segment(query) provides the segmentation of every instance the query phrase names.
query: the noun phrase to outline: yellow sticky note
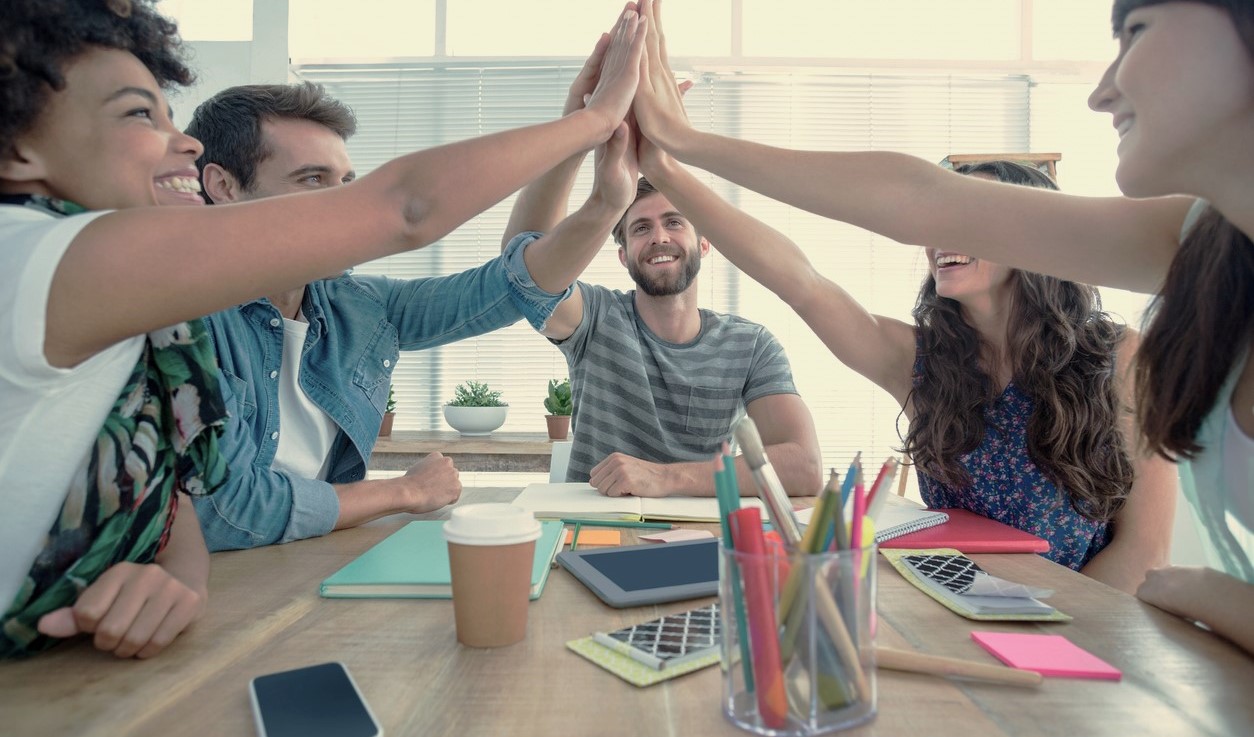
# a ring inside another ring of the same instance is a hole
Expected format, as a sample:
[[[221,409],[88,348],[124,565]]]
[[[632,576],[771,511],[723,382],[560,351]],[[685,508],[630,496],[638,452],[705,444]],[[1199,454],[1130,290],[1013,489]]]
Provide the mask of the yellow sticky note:
[[[580,531],[578,541],[579,548],[621,546],[621,531],[614,529],[598,529],[583,527]],[[573,530],[568,529],[566,533],[565,544],[569,545],[573,537]]]

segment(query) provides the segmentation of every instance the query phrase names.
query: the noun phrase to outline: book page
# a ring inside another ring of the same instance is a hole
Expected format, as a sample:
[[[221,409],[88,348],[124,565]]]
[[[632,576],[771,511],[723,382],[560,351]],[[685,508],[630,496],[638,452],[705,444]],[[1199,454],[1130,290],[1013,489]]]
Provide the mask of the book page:
[[[643,520],[709,522],[718,522],[720,518],[718,500],[713,497],[672,496],[659,498],[639,498]],[[754,497],[741,497],[740,502],[741,508],[754,506],[763,511],[763,519],[767,519],[765,507],[761,500]]]
[[[639,520],[642,515],[640,498],[631,496],[611,497],[603,495],[587,483],[537,483],[526,486],[512,503],[530,511],[539,519],[575,518],[614,520]]]

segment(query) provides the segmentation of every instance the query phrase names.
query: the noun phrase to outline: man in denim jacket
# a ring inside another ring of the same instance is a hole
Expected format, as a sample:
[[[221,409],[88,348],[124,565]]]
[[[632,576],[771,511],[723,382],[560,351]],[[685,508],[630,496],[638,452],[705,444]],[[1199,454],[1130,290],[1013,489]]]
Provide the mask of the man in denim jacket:
[[[596,245],[579,249],[539,242],[517,245],[481,266],[450,276],[408,280],[340,274],[207,317],[225,379],[232,420],[224,444],[232,476],[226,488],[195,503],[209,550],[238,549],[317,536],[397,512],[423,513],[456,501],[462,488],[453,461],[434,452],[394,479],[364,481],[366,465],[377,436],[399,351],[431,348],[507,326],[523,317],[540,330],[597,250]],[[198,163],[206,201],[222,204],[349,184],[355,176],[344,143],[357,127],[351,111],[316,85],[253,85],[226,89],[197,108],[187,131],[206,146]],[[614,174],[621,180],[635,175],[622,136],[618,136],[598,163],[598,185]],[[617,216],[602,210],[617,208],[595,192],[586,205],[602,219]]]

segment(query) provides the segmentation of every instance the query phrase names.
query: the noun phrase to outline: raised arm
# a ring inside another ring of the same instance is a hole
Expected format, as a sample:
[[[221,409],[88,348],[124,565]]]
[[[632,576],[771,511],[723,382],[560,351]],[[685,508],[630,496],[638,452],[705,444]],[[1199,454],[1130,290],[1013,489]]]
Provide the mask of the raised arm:
[[[631,201],[636,177],[635,150],[628,126],[623,123],[605,146],[597,149],[595,176],[592,193],[582,207],[567,218],[566,211],[569,195],[583,158],[583,152],[569,158],[525,187],[514,204],[503,245],[518,234],[529,231],[543,233],[541,237],[528,245],[524,255],[528,269],[538,286],[552,292],[564,290],[580,275],[603,245],[616,220]],[[581,108],[589,91],[597,85],[604,69],[620,62],[606,51],[606,36],[602,38],[570,87],[564,112],[567,116]],[[570,336],[582,321],[583,300],[581,291],[576,289],[553,311],[542,332],[547,337],[561,340]]]
[[[799,315],[840,361],[880,386],[904,404],[911,387],[911,369],[915,351],[913,327],[901,321],[871,314],[836,283],[818,273],[797,245],[781,233],[726,202],[675,161],[644,138],[639,145],[641,165],[646,175],[709,241],[736,266],[781,298]]]
[[[782,149],[697,131],[686,120],[665,53],[665,43],[656,0],[642,0],[641,13],[650,21],[644,72],[633,110],[643,134],[680,160],[778,200],[830,218],[847,222],[904,243],[954,251],[1072,280],[1145,292],[1157,291],[1177,248],[1181,227],[1191,201],[1182,197],[1141,200],[1078,197],[1032,188],[1010,186],[946,172],[920,158],[889,152],[825,152]]]
[[[583,110],[553,122],[500,133],[411,154],[388,163],[354,183],[323,191],[211,208],[144,208],[110,213],[95,220],[79,233],[58,265],[50,290],[44,354],[54,366],[72,366],[125,338],[299,285],[364,261],[429,244],[556,164],[607,139],[623,120],[636,87],[643,36],[635,10],[627,10],[615,28],[596,90]],[[142,299],[135,298],[136,283],[145,285]]]

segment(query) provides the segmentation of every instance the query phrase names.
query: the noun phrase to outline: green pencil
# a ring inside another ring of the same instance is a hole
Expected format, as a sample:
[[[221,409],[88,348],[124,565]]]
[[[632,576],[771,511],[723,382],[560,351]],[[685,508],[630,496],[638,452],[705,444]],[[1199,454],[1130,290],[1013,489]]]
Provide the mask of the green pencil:
[[[606,520],[564,518],[560,520],[563,524],[596,527],[633,528],[662,529],[668,530],[675,528],[672,523],[632,521],[628,520]]]

